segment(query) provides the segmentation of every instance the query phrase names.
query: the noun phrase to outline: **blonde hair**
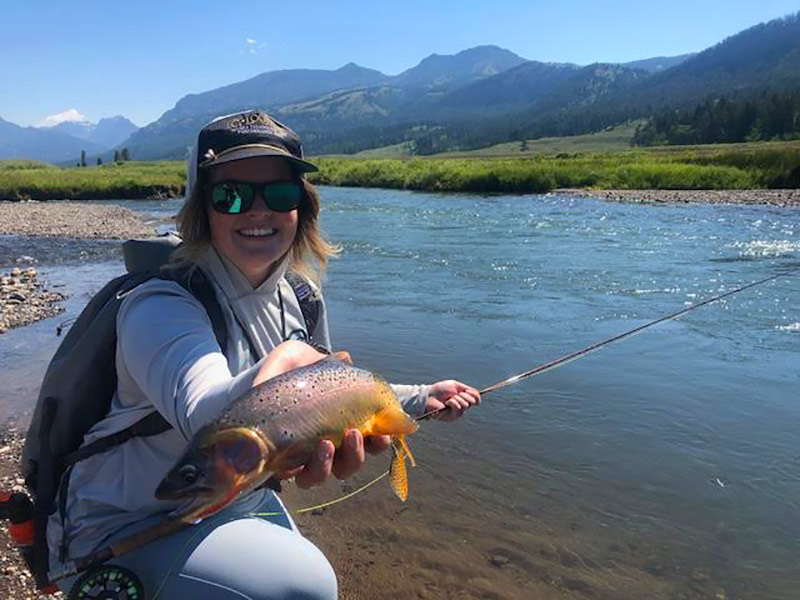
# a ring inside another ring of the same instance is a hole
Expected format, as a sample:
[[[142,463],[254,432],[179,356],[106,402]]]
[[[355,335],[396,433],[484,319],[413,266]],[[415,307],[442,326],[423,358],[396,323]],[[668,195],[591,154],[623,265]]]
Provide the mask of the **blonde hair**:
[[[304,276],[320,287],[329,259],[338,255],[341,248],[326,241],[319,227],[320,196],[315,186],[300,177],[303,188],[303,196],[298,211],[298,223],[296,235],[288,252],[290,258],[289,269]],[[172,260],[181,263],[194,263],[211,243],[211,234],[208,216],[209,205],[205,193],[205,183],[208,179],[208,171],[201,171],[189,197],[185,201],[177,216],[177,221],[183,244],[173,255]]]

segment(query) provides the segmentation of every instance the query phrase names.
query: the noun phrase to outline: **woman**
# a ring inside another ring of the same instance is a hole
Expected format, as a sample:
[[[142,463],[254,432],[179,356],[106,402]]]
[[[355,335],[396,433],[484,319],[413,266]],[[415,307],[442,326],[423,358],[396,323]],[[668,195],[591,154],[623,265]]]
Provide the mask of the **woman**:
[[[84,555],[162,520],[177,505],[156,500],[153,493],[161,478],[181,454],[193,434],[249,388],[290,369],[314,362],[325,356],[306,342],[330,352],[327,320],[323,302],[313,331],[308,331],[299,300],[285,276],[290,270],[315,280],[315,261],[321,271],[335,251],[322,237],[318,227],[319,196],[302,174],[317,168],[303,159],[298,136],[259,110],[217,118],[202,129],[189,163],[186,200],[178,218],[184,243],[174,259],[185,266],[202,269],[212,283],[227,326],[227,341],[223,354],[204,306],[178,282],[156,279],[144,283],[125,296],[118,314],[116,359],[118,386],[109,415],[88,433],[85,444],[125,428],[155,408],[173,428],[152,437],[135,438],[99,456],[93,456],[77,464],[71,472],[62,517],[52,516],[47,527],[51,556],[62,561]],[[144,583],[146,598],[336,598],[336,578],[324,555],[300,535],[275,493],[263,489],[250,494],[196,526],[113,561],[134,571]],[[379,452],[390,445],[385,435],[365,439],[352,429],[339,449],[323,439],[307,464],[289,474],[302,489],[322,483],[331,475],[348,478],[364,464],[366,450]],[[480,400],[477,390],[449,379],[429,386],[393,386],[407,412],[417,414],[446,407],[443,418],[454,419]],[[254,512],[276,514],[268,518],[248,516]]]

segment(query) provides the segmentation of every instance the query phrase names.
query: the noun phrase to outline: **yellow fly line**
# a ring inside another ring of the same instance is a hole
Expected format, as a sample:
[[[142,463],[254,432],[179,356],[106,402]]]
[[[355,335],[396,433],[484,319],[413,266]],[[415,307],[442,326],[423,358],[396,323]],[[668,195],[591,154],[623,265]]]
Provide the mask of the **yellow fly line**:
[[[295,514],[301,514],[326,508],[348,499],[364,491],[391,473],[387,470],[376,478],[354,491],[333,500],[312,506],[306,507],[293,512]],[[248,513],[247,516],[254,516],[265,517],[280,516],[286,513],[282,512],[254,512],[252,513]]]

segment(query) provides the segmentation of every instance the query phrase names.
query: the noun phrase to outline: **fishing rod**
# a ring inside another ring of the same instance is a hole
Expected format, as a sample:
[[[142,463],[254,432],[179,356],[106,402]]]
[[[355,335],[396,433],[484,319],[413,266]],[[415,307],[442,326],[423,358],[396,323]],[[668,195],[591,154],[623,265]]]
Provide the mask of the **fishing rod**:
[[[479,391],[482,396],[534,376],[549,371],[604,347],[608,345],[639,333],[648,328],[663,322],[676,319],[688,312],[751,288],[768,282],[783,276],[795,274],[799,269],[791,269],[741,286],[729,291],[692,304],[680,310],[588,346],[574,352],[540,365],[529,370],[493,384]],[[450,408],[446,406],[427,412],[414,420],[418,421],[426,420]]]

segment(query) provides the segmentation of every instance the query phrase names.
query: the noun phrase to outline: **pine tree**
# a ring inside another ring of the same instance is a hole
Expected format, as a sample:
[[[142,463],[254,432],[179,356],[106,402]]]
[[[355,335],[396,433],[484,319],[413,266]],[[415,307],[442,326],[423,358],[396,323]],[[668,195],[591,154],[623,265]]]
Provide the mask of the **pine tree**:
[[[103,162],[101,157],[98,156],[96,162],[97,166],[102,166]]]
[[[117,163],[121,161],[120,153],[119,150],[115,150],[114,153],[114,162]]]
[[[128,151],[127,147],[126,147],[121,150],[121,152],[120,157],[123,162],[125,161],[129,161],[130,159],[129,151]]]
[[[82,167],[86,167],[87,166],[86,159],[86,154],[85,150],[81,150],[79,165]]]

